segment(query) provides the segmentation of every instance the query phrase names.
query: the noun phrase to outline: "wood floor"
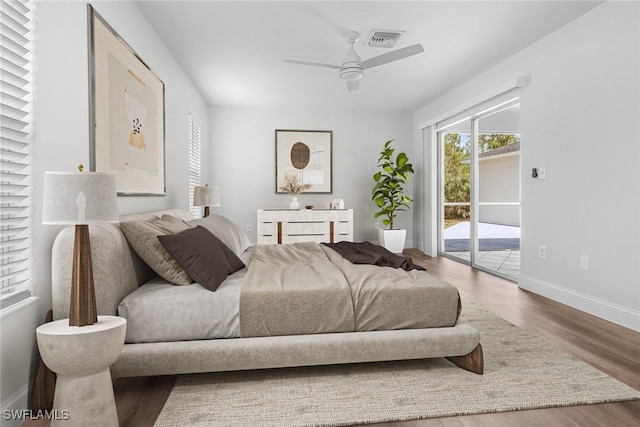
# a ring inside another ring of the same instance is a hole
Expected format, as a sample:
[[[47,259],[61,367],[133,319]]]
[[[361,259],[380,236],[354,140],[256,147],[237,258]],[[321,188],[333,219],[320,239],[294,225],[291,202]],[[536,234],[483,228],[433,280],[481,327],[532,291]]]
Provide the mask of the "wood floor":
[[[463,300],[475,303],[531,333],[540,337],[608,374],[633,387],[640,390],[640,334],[542,297],[519,289],[515,284],[445,258],[430,258],[416,250],[408,250],[414,261],[426,267],[430,273],[458,287]],[[555,427],[574,426],[631,427],[640,425],[640,401],[625,402],[455,417],[377,424],[376,427],[399,427],[526,426]],[[177,380],[177,376],[119,379],[114,386],[119,419],[121,427],[139,427],[152,426]],[[22,425],[27,427],[48,426],[48,421],[30,421]]]

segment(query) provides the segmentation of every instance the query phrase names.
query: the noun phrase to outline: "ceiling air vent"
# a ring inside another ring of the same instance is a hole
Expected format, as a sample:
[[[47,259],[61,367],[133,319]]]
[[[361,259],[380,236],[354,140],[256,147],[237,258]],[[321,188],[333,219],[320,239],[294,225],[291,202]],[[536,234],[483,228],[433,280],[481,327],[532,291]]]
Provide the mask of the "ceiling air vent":
[[[371,47],[386,48],[393,48],[396,42],[405,31],[399,30],[383,30],[375,29],[371,31],[366,43]]]

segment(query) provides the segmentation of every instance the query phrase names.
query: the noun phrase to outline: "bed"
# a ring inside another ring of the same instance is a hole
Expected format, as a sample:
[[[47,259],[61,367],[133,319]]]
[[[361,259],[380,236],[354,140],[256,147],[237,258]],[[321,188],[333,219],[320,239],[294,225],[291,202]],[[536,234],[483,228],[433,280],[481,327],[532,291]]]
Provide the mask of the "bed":
[[[163,375],[442,357],[465,369],[480,374],[484,371],[479,334],[471,325],[458,321],[460,305],[456,289],[425,272],[351,263],[332,247],[312,243],[300,243],[292,245],[250,245],[245,234],[230,221],[218,216],[194,220],[187,210],[167,210],[123,217],[119,224],[91,225],[90,231],[98,314],[119,315],[127,318],[127,338],[123,350],[111,370],[114,377]],[[68,317],[73,227],[60,231],[54,243],[52,254],[52,299],[54,319]],[[221,241],[219,253],[208,249],[206,256],[197,251],[215,241]],[[162,232],[139,232],[150,225],[169,224]],[[158,256],[158,240],[170,257]],[[219,272],[225,269],[229,271],[220,278]]]

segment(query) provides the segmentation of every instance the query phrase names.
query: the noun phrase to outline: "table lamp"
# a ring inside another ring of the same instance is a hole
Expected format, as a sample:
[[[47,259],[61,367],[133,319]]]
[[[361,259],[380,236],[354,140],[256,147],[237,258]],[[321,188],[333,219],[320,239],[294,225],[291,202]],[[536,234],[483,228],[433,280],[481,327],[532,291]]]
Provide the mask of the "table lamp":
[[[213,206],[216,207],[220,206],[220,192],[219,187],[216,186],[210,187],[207,185],[203,186],[198,186],[194,187],[194,197],[193,206],[204,206],[204,217],[209,216],[210,212],[209,206]]]
[[[118,222],[115,176],[106,173],[94,172],[82,172],[82,165],[79,172],[44,172],[43,224],[64,225],[75,224],[71,294],[69,312],[69,326],[80,326],[91,325],[97,322],[97,315],[90,245],[89,224],[104,222]]]

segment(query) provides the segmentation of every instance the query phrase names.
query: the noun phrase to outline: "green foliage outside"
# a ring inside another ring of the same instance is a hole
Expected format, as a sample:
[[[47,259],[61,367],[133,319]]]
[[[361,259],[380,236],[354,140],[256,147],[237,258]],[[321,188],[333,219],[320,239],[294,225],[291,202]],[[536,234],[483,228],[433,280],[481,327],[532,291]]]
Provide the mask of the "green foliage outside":
[[[519,142],[519,135],[511,134],[480,134],[478,140],[479,138],[479,153],[482,153],[505,146],[514,143]]]
[[[444,133],[444,202],[470,202],[470,166],[471,144],[469,134],[457,133]],[[480,134],[478,140],[479,154],[514,143],[519,141],[519,135],[509,134]],[[445,218],[450,219],[454,218],[465,219],[469,217],[469,206],[445,206]]]
[[[392,141],[387,141],[385,144],[378,160],[378,168],[382,169],[373,175],[373,178],[376,183],[372,190],[372,199],[380,209],[374,216],[376,218],[383,216],[387,217],[382,221],[382,225],[389,226],[389,229],[393,229],[393,223],[398,211],[405,211],[409,209],[409,204],[413,200],[403,192],[403,185],[407,183],[410,177],[415,172],[405,152],[400,153],[393,159],[394,150],[391,146]]]
[[[470,156],[471,148],[468,136],[462,141],[462,134],[458,133],[445,133],[444,138],[444,198],[445,202],[470,202]],[[445,219],[457,218],[464,219],[469,217],[469,209],[465,206],[445,206]]]

